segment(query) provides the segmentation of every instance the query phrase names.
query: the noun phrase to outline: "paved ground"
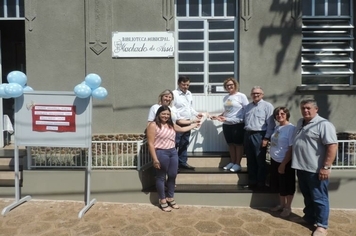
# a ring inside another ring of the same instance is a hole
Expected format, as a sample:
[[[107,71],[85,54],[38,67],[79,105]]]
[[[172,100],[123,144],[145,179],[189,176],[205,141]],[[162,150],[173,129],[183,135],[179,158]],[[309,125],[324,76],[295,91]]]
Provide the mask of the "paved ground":
[[[0,235],[13,236],[19,235],[24,236],[30,235],[43,236],[63,236],[72,235],[77,236],[81,235],[110,236],[122,235],[126,236],[153,235],[191,236],[202,235],[272,235],[276,236],[311,235],[313,230],[297,222],[302,214],[302,209],[293,209],[293,214],[287,219],[283,219],[265,209],[193,206],[181,206],[181,209],[167,213],[163,212],[156,206],[145,204],[130,204],[104,203],[98,202],[86,213],[82,219],[78,219],[78,213],[84,207],[84,202],[60,201],[48,201],[32,200],[12,210],[4,216],[0,216]],[[329,236],[336,235],[340,236],[347,235],[356,235],[356,209],[352,210],[331,210]],[[10,199],[0,199],[0,210],[9,205],[14,200]]]

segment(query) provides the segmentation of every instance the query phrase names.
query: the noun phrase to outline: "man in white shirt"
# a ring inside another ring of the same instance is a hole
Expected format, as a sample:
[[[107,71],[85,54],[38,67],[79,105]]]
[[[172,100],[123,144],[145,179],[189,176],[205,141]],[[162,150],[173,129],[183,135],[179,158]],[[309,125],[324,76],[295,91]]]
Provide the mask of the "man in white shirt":
[[[192,93],[188,90],[190,83],[190,79],[186,76],[180,76],[178,80],[178,88],[173,91],[174,96],[174,100],[173,105],[176,109],[179,117],[182,119],[189,120],[193,123],[195,122],[195,118],[196,116],[199,120],[203,115],[194,110],[192,105],[193,105]],[[190,131],[182,133],[176,132],[176,147],[178,151],[179,161],[179,168],[190,169],[195,169],[187,163],[187,150],[189,143]],[[180,125],[183,126],[185,125]]]

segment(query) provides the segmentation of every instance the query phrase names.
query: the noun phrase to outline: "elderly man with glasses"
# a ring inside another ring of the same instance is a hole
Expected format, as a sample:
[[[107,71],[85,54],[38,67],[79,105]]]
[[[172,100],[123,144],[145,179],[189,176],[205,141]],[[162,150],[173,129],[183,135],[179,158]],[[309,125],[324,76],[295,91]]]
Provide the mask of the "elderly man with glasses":
[[[248,175],[248,181],[249,183],[247,187],[251,189],[265,190],[266,186],[266,158],[267,146],[274,129],[275,125],[273,114],[274,108],[272,104],[264,100],[263,101],[264,92],[260,86],[254,86],[251,91],[252,102],[247,105],[244,109],[245,135],[244,142],[247,159]]]

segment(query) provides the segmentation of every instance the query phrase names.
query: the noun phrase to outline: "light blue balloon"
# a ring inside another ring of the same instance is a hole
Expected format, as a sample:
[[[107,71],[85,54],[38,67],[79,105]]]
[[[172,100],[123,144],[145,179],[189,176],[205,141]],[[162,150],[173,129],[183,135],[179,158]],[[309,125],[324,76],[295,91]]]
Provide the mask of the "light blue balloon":
[[[90,74],[88,74],[85,78],[85,84],[89,86],[91,89],[95,89],[99,87],[102,81],[99,75],[92,73]]]
[[[34,91],[32,87],[28,86],[25,86],[23,89],[23,91]]]
[[[19,71],[14,71],[10,72],[7,76],[7,79],[9,83],[16,83],[22,86],[23,88],[27,82],[27,77],[23,72]]]
[[[107,90],[103,87],[98,87],[98,88],[92,91],[92,97],[97,99],[102,100],[106,98],[108,94]]]
[[[9,96],[13,98],[20,97],[23,93],[23,88],[20,84],[16,83],[10,83],[6,86],[5,87],[5,93]]]
[[[11,96],[7,95],[5,91],[5,86],[6,88],[8,84],[6,83],[2,84],[0,84],[0,96],[1,98],[5,98],[6,99],[11,98]]]
[[[85,84],[79,84],[74,87],[74,92],[77,97],[82,98],[86,98],[90,96],[92,92],[91,88]]]

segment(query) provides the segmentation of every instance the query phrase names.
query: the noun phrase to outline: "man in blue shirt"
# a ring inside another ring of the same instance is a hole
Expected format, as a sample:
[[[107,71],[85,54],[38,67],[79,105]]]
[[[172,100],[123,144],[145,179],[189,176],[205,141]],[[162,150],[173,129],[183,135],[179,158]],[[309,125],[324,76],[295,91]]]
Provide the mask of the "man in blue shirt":
[[[273,116],[273,112],[274,108],[272,104],[263,100],[264,92],[260,86],[254,86],[251,91],[251,96],[253,101],[244,108],[245,136],[244,142],[247,159],[248,175],[249,188],[262,190],[265,188],[266,176],[266,156],[267,146],[275,126],[275,122]]]

